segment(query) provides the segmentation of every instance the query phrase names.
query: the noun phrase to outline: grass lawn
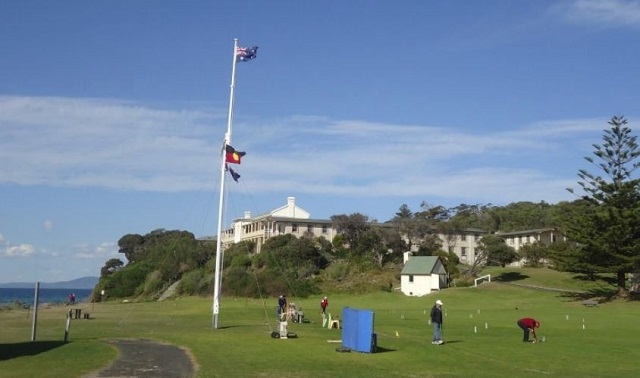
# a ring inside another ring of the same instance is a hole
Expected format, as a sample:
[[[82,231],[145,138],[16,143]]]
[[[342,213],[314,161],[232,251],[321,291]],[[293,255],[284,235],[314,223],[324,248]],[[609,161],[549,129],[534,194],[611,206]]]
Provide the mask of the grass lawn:
[[[211,298],[182,298],[164,302],[87,304],[84,311],[90,311],[93,319],[72,320],[69,343],[63,344],[66,307],[40,309],[36,342],[31,344],[31,317],[24,311],[0,311],[0,377],[80,377],[107,365],[118,353],[103,341],[110,338],[141,338],[167,342],[189,349],[198,363],[198,377],[542,377],[631,377],[640,375],[640,365],[637,361],[640,339],[637,334],[640,302],[612,301],[593,308],[585,308],[578,299],[556,292],[532,289],[500,283],[490,283],[474,288],[454,288],[423,298],[407,297],[398,292],[361,295],[330,295],[329,313],[340,314],[343,306],[374,310],[378,346],[378,353],[340,353],[335,350],[341,345],[327,341],[341,339],[341,330],[322,328],[319,307],[320,296],[306,299],[289,298],[303,309],[311,323],[289,324],[289,331],[297,334],[299,338],[282,340],[270,338],[270,332],[277,329],[274,312],[276,299],[222,298],[218,330],[211,328]],[[431,345],[432,330],[427,321],[429,310],[437,297],[444,302],[444,346]],[[538,335],[547,341],[537,344],[522,343],[522,333],[515,322],[524,316],[534,317],[542,322]]]

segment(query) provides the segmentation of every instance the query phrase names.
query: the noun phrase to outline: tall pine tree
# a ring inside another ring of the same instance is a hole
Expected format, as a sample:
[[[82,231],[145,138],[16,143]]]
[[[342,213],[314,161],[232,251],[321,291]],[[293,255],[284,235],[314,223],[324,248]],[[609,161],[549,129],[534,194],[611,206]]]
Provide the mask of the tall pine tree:
[[[585,157],[586,160],[600,170],[601,174],[595,174],[585,170],[578,170],[579,179],[578,184],[584,191],[583,199],[588,203],[583,214],[574,218],[570,223],[567,236],[578,245],[578,264],[582,269],[586,268],[593,271],[615,273],[617,278],[618,296],[628,295],[625,279],[626,275],[640,268],[640,180],[633,174],[640,166],[640,150],[636,141],[637,137],[633,136],[625,118],[621,116],[615,116],[608,123],[611,127],[604,132],[602,145],[594,144],[594,157]]]

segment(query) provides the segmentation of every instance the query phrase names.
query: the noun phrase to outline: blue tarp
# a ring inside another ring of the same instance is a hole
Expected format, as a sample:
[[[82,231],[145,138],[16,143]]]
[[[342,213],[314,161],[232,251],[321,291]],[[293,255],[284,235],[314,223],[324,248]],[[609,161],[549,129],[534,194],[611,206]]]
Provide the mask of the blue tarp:
[[[374,312],[370,310],[356,309],[344,307],[342,313],[342,347],[361,352],[368,353],[374,353],[377,345],[377,338],[374,332]]]

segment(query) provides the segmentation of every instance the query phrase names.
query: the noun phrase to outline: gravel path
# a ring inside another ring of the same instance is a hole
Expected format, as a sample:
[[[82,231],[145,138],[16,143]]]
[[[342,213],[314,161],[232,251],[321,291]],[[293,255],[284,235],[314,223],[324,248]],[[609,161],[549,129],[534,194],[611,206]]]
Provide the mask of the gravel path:
[[[100,371],[90,375],[86,378],[107,377],[117,378],[130,377],[144,377],[181,378],[194,377],[196,369],[192,359],[186,351],[176,346],[154,342],[147,340],[128,340],[117,340],[109,341],[110,344],[115,346],[119,351],[119,355],[117,359],[107,367]]]

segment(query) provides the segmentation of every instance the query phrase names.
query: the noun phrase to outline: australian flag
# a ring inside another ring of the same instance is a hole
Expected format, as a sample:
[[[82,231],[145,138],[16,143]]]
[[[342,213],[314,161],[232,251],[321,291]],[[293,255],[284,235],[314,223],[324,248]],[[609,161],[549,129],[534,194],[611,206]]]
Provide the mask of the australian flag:
[[[247,48],[241,47],[237,47],[236,52],[236,61],[249,61],[257,57],[257,52],[258,46],[253,46]]]

